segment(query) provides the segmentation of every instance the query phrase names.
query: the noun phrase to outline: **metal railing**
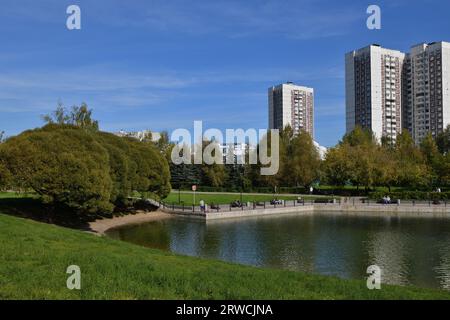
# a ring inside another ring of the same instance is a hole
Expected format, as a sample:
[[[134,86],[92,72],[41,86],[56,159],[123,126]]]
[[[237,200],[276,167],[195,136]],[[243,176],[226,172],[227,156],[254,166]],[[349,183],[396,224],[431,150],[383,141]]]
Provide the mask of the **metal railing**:
[[[338,198],[334,199],[314,199],[280,200],[278,202],[270,201],[259,201],[242,203],[218,204],[207,204],[203,207],[196,205],[191,205],[161,202],[159,205],[160,208],[174,212],[193,213],[209,213],[229,211],[246,211],[264,209],[272,209],[293,207],[318,204],[326,206],[339,206],[343,205],[364,206],[369,206],[386,207],[390,206],[419,207],[447,207],[449,201],[423,200],[425,201],[409,200],[405,200],[385,202],[381,200],[377,201],[365,198]]]

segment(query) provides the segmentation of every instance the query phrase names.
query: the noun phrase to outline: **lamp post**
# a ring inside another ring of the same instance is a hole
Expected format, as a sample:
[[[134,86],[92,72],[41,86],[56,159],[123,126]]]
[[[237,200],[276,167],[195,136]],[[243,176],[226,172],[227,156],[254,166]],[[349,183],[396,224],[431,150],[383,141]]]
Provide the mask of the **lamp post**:
[[[192,186],[193,196],[193,204],[195,207],[195,199],[197,187],[198,186],[194,185]]]

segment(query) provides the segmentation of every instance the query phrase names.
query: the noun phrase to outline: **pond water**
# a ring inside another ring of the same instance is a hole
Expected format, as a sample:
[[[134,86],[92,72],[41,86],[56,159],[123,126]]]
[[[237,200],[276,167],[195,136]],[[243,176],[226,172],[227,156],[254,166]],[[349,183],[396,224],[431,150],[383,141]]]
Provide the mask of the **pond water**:
[[[167,219],[139,225],[128,226],[109,231],[108,235],[114,238],[149,247],[161,249],[184,255],[212,258],[232,262],[262,267],[277,268],[327,275],[334,275],[342,278],[367,279],[366,268],[371,265],[378,265],[382,270],[382,283],[405,285],[412,285],[450,290],[450,219],[426,218],[359,217],[321,213],[309,216],[287,215],[208,222],[183,219]]]

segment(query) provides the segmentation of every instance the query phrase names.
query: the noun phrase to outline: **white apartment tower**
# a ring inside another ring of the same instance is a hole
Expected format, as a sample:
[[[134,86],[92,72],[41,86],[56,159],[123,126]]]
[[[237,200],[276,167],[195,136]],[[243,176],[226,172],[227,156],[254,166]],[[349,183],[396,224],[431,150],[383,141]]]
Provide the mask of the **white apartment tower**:
[[[294,134],[298,134],[301,130],[308,132],[314,139],[314,89],[296,85],[291,82],[287,82],[287,83],[272,87],[268,89],[269,109],[269,129],[282,129],[288,125],[290,125],[294,132]]]
[[[397,134],[404,129],[409,131],[418,145],[429,132],[435,137],[450,124],[450,44],[444,41],[413,46],[410,53],[406,54],[399,51],[382,48],[378,45],[372,45],[346,54],[346,124],[347,132],[352,131],[356,125],[372,130],[378,139],[384,136],[394,141]]]
[[[417,145],[430,132],[434,138],[450,123],[450,43],[442,42],[427,44],[420,44],[412,47],[410,52],[407,56],[404,76],[405,80],[404,91],[404,97],[405,101],[403,113],[404,117],[403,125],[412,135]]]
[[[346,131],[350,132],[358,125],[364,128],[371,130],[377,138],[386,137],[395,142],[397,134],[402,130],[402,74],[405,54],[399,51],[391,50],[383,48],[378,45],[371,45],[369,46],[346,54]]]

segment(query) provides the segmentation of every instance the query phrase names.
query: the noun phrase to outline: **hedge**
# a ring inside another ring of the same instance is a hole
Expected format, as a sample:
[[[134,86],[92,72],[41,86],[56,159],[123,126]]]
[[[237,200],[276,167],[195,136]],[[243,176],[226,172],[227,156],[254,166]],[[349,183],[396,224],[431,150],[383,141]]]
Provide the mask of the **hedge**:
[[[439,193],[435,192],[413,191],[400,191],[398,192],[373,192],[369,194],[369,198],[374,200],[378,200],[384,198],[382,197],[388,196],[392,199],[411,200],[450,200],[450,192],[441,192]]]

